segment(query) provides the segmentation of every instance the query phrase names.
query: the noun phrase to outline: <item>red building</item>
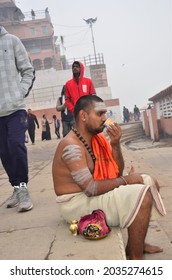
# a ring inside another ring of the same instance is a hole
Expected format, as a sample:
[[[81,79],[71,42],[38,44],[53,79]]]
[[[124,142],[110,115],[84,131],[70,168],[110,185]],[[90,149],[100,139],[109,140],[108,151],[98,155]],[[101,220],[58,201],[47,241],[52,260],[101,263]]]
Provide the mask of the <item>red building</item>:
[[[10,33],[15,35],[20,38],[23,43],[36,70],[41,70],[53,68],[57,70],[62,70],[61,63],[60,50],[60,46],[56,42],[57,38],[54,34],[54,31],[50,16],[47,8],[42,11],[30,11],[29,13],[23,14],[21,10],[17,7],[14,0],[0,0],[0,24]]]

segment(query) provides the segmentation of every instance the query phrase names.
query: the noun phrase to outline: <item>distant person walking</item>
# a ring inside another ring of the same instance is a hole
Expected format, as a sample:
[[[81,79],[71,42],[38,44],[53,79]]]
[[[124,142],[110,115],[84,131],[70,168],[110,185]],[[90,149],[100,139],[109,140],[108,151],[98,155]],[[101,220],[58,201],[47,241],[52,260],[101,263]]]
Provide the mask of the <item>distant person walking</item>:
[[[47,140],[51,140],[51,136],[50,127],[49,123],[50,124],[52,123],[48,121],[45,114],[43,114],[41,123],[42,125],[42,141]]]
[[[74,118],[72,113],[67,107],[65,103],[65,86],[63,86],[61,93],[61,97],[59,97],[57,101],[56,110],[59,112],[61,112],[62,130],[63,137],[64,137],[68,134],[72,127],[74,123]]]
[[[39,125],[36,115],[33,114],[31,109],[28,109],[28,133],[31,140],[32,144],[35,144],[35,132],[36,124],[38,129],[39,129]]]
[[[33,9],[31,9],[31,15],[33,20],[35,20],[35,13]]]
[[[60,138],[60,130],[59,132],[60,128],[60,120],[55,116],[57,115],[53,115],[54,124],[55,132],[56,135],[59,140]]]
[[[134,108],[133,112],[134,110],[134,119],[135,121],[139,121],[140,117],[140,110],[139,109],[135,104]]]
[[[129,121],[130,114],[128,108],[127,109],[124,105],[123,108],[123,121],[124,123],[128,123]]]
[[[25,144],[25,134],[28,128],[28,121],[25,102],[24,100],[28,95],[33,85],[35,77],[35,72],[27,53],[22,43],[19,38],[7,32],[4,27],[0,26],[0,157],[3,166],[8,176],[8,178],[13,190],[13,194],[7,202],[7,207],[10,208],[18,206],[18,211],[21,212],[32,210],[33,204],[29,194],[27,185],[28,183],[28,167],[27,150]]]
[[[72,79],[66,82],[65,89],[65,96],[66,102],[65,100],[66,105],[71,112],[74,113],[74,107],[78,99],[82,96],[90,94],[96,94],[95,89],[93,85],[92,80],[89,78],[84,77],[84,66],[81,62],[77,61],[74,61],[72,65],[72,69],[73,77]]]
[[[51,20],[49,12],[48,7],[45,9],[45,17],[46,19]]]

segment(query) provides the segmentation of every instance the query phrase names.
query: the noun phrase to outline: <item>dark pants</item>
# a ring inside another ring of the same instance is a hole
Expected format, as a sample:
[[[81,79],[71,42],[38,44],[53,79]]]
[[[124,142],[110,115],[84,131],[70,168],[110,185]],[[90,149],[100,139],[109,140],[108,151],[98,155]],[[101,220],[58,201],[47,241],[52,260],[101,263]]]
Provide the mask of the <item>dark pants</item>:
[[[63,133],[63,137],[64,137],[69,133],[71,129],[74,124],[74,121],[69,122],[65,121],[62,121]]]
[[[28,127],[28,131],[29,135],[30,138],[32,143],[36,142],[35,141],[35,126],[30,126],[32,127]]]
[[[0,156],[2,164],[9,178],[9,181],[13,187],[15,184],[16,186],[23,182],[28,183],[28,169],[27,150],[25,144],[25,133],[28,127],[27,116],[27,112],[24,110],[20,110],[8,116],[0,117]]]
[[[59,137],[60,139],[60,134],[59,129],[61,128],[57,128],[55,129],[55,133],[58,139]]]

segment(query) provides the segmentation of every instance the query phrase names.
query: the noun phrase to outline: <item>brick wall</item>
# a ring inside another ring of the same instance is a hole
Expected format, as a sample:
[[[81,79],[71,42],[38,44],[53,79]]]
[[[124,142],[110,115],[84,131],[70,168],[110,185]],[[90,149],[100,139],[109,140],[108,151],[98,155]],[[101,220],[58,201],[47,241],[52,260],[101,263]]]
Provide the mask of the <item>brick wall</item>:
[[[164,136],[165,135],[167,135],[172,136],[172,118],[167,118],[161,117],[160,121]]]

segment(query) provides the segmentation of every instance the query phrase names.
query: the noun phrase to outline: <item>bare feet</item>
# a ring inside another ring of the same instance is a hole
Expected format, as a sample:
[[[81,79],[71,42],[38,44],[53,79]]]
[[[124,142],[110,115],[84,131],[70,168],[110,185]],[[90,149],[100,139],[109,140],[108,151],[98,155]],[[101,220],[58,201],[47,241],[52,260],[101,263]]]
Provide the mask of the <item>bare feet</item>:
[[[153,245],[146,243],[144,245],[144,249],[143,253],[152,254],[163,252],[163,249],[158,246]]]
[[[161,248],[158,246],[153,245],[146,243],[144,245],[143,254],[153,254],[163,252],[163,248]],[[129,251],[127,247],[126,248],[126,255],[129,256]]]

